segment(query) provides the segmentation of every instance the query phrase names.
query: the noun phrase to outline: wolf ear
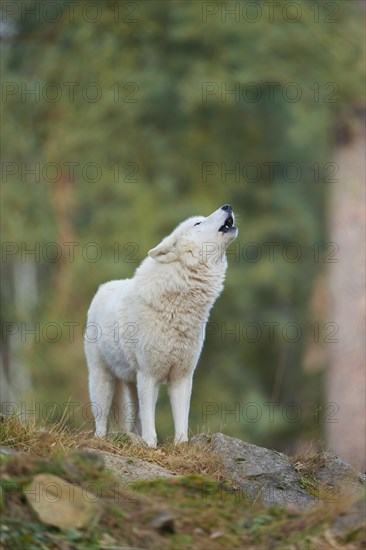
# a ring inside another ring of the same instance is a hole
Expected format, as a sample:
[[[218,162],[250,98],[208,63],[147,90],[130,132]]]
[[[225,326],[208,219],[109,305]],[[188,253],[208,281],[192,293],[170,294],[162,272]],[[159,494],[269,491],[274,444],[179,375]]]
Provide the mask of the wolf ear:
[[[175,247],[176,243],[176,240],[171,238],[171,236],[168,236],[158,245],[154,249],[149,250],[148,255],[155,260],[161,263],[169,263],[174,261],[178,259],[178,253]]]

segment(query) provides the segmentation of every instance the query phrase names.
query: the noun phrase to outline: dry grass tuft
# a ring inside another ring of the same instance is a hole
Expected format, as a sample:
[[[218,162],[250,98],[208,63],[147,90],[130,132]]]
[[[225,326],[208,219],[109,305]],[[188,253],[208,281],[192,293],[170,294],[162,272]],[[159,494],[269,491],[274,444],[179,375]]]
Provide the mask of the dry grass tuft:
[[[290,461],[294,466],[296,468],[301,471],[302,474],[310,477],[314,475],[325,462],[326,461],[325,457],[319,454],[320,453],[309,448],[309,452],[305,452],[301,454],[297,454],[290,457]]]
[[[20,452],[47,458],[67,454],[78,449],[86,447],[109,452],[119,456],[125,456],[142,459],[166,468],[176,474],[185,475],[194,473],[208,476],[219,480],[222,476],[222,466],[219,457],[204,443],[188,443],[177,445],[169,443],[157,448],[152,448],[134,443],[130,440],[127,434],[116,434],[100,439],[93,438],[92,433],[85,431],[71,432],[62,420],[50,426],[43,425],[34,421],[23,421],[16,415],[7,417],[2,417],[0,423],[0,444],[11,447]]]
[[[69,452],[78,447],[78,443],[76,435],[71,433],[62,421],[49,426],[30,420],[24,421],[17,415],[5,416],[0,417],[0,443],[17,451],[41,457],[50,457]]]
[[[330,529],[327,529],[320,535],[311,539],[312,548],[327,550],[358,550],[360,547],[359,543],[346,543],[337,539]]]
[[[307,530],[318,528],[320,523],[325,527],[320,534],[311,538],[312,548],[326,549],[332,550],[334,549],[355,550],[363,547],[363,541],[346,541],[337,537],[332,528],[332,524],[340,517],[349,512],[353,504],[361,497],[353,493],[344,493],[335,500],[328,502],[322,502],[306,511],[304,515]],[[321,522],[319,521],[321,517]]]

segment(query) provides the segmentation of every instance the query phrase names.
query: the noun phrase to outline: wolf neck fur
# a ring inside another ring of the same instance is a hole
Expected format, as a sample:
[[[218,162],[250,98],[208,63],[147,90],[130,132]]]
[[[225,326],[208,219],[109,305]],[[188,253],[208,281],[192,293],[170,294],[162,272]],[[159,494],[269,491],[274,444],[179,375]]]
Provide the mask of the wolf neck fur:
[[[203,264],[185,269],[180,270],[178,278],[175,270],[175,277],[172,276],[173,264],[161,264],[151,259],[147,259],[149,263],[148,278],[145,274],[144,261],[141,265],[136,274],[136,279],[141,281],[141,286],[139,285],[139,294],[146,304],[154,303],[155,308],[158,299],[162,310],[170,303],[170,307],[174,306],[185,309],[191,309],[193,306],[197,312],[202,308],[206,311],[202,311],[203,316],[207,315],[207,308],[210,309],[219,294],[222,290],[227,266],[226,257],[224,260],[213,264]],[[152,264],[155,272],[153,293],[149,283],[152,277],[151,270]]]

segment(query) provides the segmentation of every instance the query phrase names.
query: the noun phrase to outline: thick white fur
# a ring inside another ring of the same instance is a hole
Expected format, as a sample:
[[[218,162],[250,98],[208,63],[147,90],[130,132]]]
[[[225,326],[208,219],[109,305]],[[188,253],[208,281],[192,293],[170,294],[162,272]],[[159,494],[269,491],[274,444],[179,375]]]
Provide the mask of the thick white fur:
[[[191,218],[182,223],[155,248],[149,251],[149,255],[137,269],[133,278],[108,282],[100,286],[90,306],[85,341],[85,349],[89,372],[89,391],[96,423],[96,436],[105,436],[107,432],[107,421],[112,407],[120,428],[124,418],[123,428],[128,431],[140,431],[136,420],[138,410],[142,436],[148,445],[155,446],[157,442],[155,427],[155,407],[160,383],[167,382],[173,415],[175,430],[175,442],[187,441],[188,431],[188,420],[193,374],[202,348],[209,311],[222,290],[227,265],[225,248],[238,236],[236,227],[225,233],[217,231],[223,225],[228,214],[220,208],[207,218],[200,216]]]

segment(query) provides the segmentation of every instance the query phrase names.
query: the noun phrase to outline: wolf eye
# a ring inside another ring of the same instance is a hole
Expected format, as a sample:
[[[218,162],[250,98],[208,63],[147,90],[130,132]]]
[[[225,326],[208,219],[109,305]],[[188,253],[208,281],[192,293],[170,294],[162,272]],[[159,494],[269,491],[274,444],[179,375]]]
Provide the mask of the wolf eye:
[[[196,222],[198,223],[194,224],[194,226],[198,225],[202,222]]]

